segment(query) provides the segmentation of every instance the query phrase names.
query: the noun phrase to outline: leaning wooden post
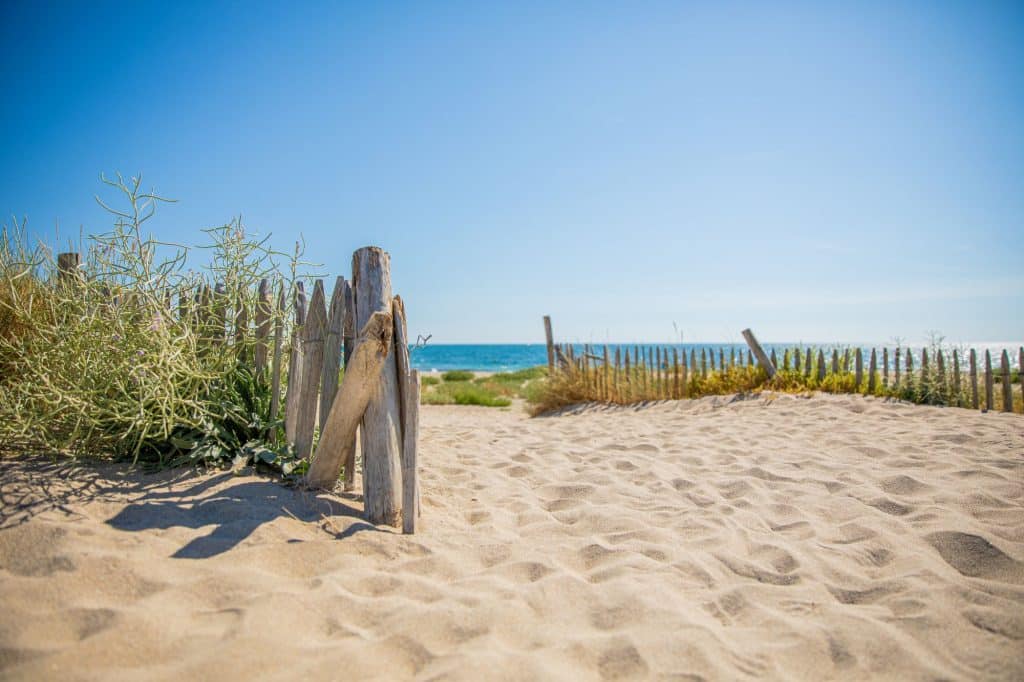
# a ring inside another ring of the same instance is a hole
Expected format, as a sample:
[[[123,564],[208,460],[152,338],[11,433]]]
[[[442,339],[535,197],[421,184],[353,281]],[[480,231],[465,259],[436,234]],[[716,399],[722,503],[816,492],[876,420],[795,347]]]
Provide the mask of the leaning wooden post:
[[[545,330],[549,375],[554,373],[555,358],[554,349],[554,341],[550,316],[545,315],[543,319]]]
[[[318,398],[323,366],[325,333],[327,319],[323,281],[317,278],[305,322],[301,331],[302,362],[301,367],[302,376],[298,395],[294,445],[297,457],[307,459],[311,455],[314,432],[317,422]]]
[[[281,370],[283,346],[283,333],[285,310],[285,296],[283,284],[280,286],[277,308],[274,318],[274,341],[271,372],[271,405],[270,420],[274,421],[278,418],[280,407],[281,383]]]
[[[971,386],[971,403],[973,409],[979,409],[978,375],[977,364],[977,358],[976,351],[972,348],[969,353],[969,375]]]
[[[751,330],[748,328],[741,332],[746,342],[757,359],[758,363],[766,370],[769,379],[773,378],[776,373],[775,365],[765,353],[763,349]]]
[[[1002,392],[1002,412],[1013,412],[1013,407],[1012,390],[1010,364],[1007,351],[1004,349],[1001,356],[1001,370]]]
[[[378,386],[377,380],[390,356],[394,328],[391,313],[378,311],[371,315],[355,342],[351,358],[333,404],[306,477],[307,484],[316,487],[331,489],[337,482],[343,467],[349,459],[349,450],[355,449],[355,434],[370,401]]]
[[[985,374],[984,379],[985,383],[986,403],[986,410],[992,410],[994,406],[993,380],[991,354],[989,350],[985,350]]]
[[[419,371],[414,369],[409,374],[404,393],[404,412],[402,466],[403,496],[403,534],[414,534],[417,530],[420,508],[420,493],[417,468],[417,450],[420,396],[421,389]]]
[[[345,280],[343,276],[337,276],[333,290],[328,311],[324,350],[319,409],[319,428],[322,433],[337,390],[343,351],[342,346],[343,325],[345,314],[344,304],[345,300],[344,290]]]
[[[399,380],[394,356],[389,354],[380,373],[362,421],[361,446],[363,457],[363,476],[364,508],[367,519],[374,524],[397,525],[401,517],[402,492],[401,487],[401,416]],[[373,313],[383,311],[390,313],[392,306],[389,254],[379,247],[364,247],[354,252],[352,272],[357,327],[363,327]]]
[[[261,378],[267,368],[269,338],[272,321],[272,308],[270,284],[268,279],[264,278],[259,282],[257,306],[255,312],[256,334],[256,341],[254,351],[254,366],[256,375]]]
[[[300,281],[296,283],[295,297],[293,302],[294,310],[294,325],[291,336],[289,354],[288,378],[285,406],[285,427],[287,442],[294,444],[297,412],[297,404],[301,388],[302,360],[300,335],[302,326],[305,322],[306,310],[306,300],[303,283]]]

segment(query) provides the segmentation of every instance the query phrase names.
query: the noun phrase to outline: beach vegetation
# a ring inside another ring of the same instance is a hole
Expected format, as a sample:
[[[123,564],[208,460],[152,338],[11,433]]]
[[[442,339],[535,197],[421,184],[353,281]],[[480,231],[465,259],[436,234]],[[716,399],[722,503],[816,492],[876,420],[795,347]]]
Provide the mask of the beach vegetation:
[[[453,370],[442,373],[441,378],[446,382],[461,382],[473,380],[475,376],[473,372],[462,370]]]

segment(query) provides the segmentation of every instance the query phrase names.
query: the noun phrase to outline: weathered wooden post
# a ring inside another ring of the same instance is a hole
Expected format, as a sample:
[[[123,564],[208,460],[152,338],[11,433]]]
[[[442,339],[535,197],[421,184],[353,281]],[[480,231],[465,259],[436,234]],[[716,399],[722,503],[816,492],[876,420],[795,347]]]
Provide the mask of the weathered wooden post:
[[[985,350],[985,376],[986,410],[992,410],[994,406],[993,380],[991,354],[989,350]]]
[[[318,397],[323,367],[325,332],[327,317],[323,281],[317,278],[305,322],[301,331],[301,346],[303,359],[301,365],[302,374],[297,405],[295,440],[296,455],[306,460],[311,455],[314,432],[317,423]]]
[[[319,427],[322,433],[336,394],[343,352],[343,331],[345,312],[345,278],[338,275],[333,289],[328,312],[324,350],[319,409]]]
[[[288,378],[285,406],[285,431],[288,442],[295,444],[295,435],[297,412],[297,404],[301,388],[302,363],[301,342],[301,328],[305,321],[306,311],[306,299],[303,282],[299,281],[295,283],[294,310],[294,325],[291,336],[289,355]]]
[[[825,364],[825,357],[822,349],[819,349],[817,359],[817,379],[820,384],[824,380],[826,371]]]
[[[63,285],[79,279],[79,268],[81,261],[81,254],[77,252],[68,252],[58,254],[57,259],[57,267],[58,283]]]
[[[1004,349],[1001,356],[1002,405],[1002,412],[1013,412],[1013,406],[1011,376],[1010,364],[1007,351]]]
[[[274,318],[274,341],[271,372],[271,407],[270,420],[274,421],[278,418],[280,407],[281,381],[281,369],[283,346],[283,332],[285,309],[285,296],[283,283],[279,290],[277,309]]]
[[[969,375],[971,386],[971,403],[973,409],[979,409],[978,373],[977,366],[977,359],[976,352],[972,347],[969,354]]]
[[[352,356],[334,401],[306,478],[307,483],[312,486],[330,489],[336,484],[343,466],[348,466],[349,451],[355,448],[356,441],[355,434],[370,401],[379,388],[378,379],[386,362],[390,359],[394,328],[393,319],[389,312],[377,311],[372,314],[355,341]]]
[[[402,492],[401,469],[401,395],[395,357],[389,354],[379,375],[362,420],[361,445],[363,460],[363,484],[365,513],[368,520],[375,524],[397,525],[401,517]],[[389,254],[379,247],[364,247],[354,252],[352,272],[357,327],[362,328],[374,313],[382,311],[390,314],[392,309],[392,297]]]
[[[553,334],[551,320],[550,316],[545,315],[543,318],[544,323],[547,349],[548,363],[549,374],[553,374],[555,362]]]
[[[884,346],[882,353],[882,381],[883,389],[887,391],[889,384],[889,355],[888,348]]]
[[[894,385],[897,389],[900,384],[900,373],[901,353],[898,346],[894,351]]]
[[[812,352],[811,348],[807,348],[806,353],[804,365],[804,374],[806,378],[810,378],[812,371]]]
[[[832,353],[831,364],[831,374],[835,375],[839,373],[840,366],[839,361],[838,349],[834,348]]]
[[[868,389],[868,395],[874,395],[876,387],[877,357],[876,350],[872,347],[869,364]]]
[[[862,351],[860,347],[856,348],[854,353],[855,359],[855,389],[859,392],[862,383],[863,365]]]
[[[961,406],[962,402],[961,397],[961,376],[958,349],[953,349],[953,393],[956,406]]]
[[[775,363],[767,356],[751,329],[747,328],[741,332],[747,344],[757,359],[758,363],[766,370],[769,379],[773,378],[776,373]]]
[[[269,279],[264,278],[259,282],[255,315],[256,333],[256,339],[254,351],[254,367],[256,376],[262,377],[267,368],[268,354],[268,348],[272,319],[272,305]]]

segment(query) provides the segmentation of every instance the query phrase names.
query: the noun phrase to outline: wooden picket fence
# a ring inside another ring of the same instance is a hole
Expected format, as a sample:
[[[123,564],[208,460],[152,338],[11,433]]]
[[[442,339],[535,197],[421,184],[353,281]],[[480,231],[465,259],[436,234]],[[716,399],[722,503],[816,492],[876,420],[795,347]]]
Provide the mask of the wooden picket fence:
[[[399,296],[391,296],[390,256],[379,247],[364,247],[353,254],[351,279],[337,276],[328,302],[323,279],[315,280],[309,297],[301,280],[290,293],[279,283],[275,298],[268,278],[259,282],[254,307],[243,303],[253,297],[241,295],[233,302],[222,284],[204,285],[190,291],[178,291],[178,307],[173,309],[171,292],[167,293],[166,311],[195,326],[204,344],[229,344],[252,351],[238,354],[241,361],[251,363],[255,375],[269,378],[271,390],[270,422],[280,419],[283,410],[285,436],[298,456],[311,461],[306,481],[311,486],[332,489],[342,475],[346,492],[355,490],[357,451],[361,451],[364,515],[374,524],[402,525],[404,532],[413,533],[417,528],[420,510],[417,457],[420,381],[418,372],[410,368],[404,304]],[[74,276],[81,260],[77,252],[58,255],[58,272],[61,279]],[[314,451],[317,432],[320,440]]]
[[[896,397],[931,404],[1004,412],[1024,412],[1024,382],[1012,384],[1013,370],[1009,351],[1004,348],[997,359],[988,351],[924,348],[918,352],[903,348],[787,348],[778,353],[774,347],[766,353],[749,329],[743,332],[747,346],[690,347],[689,352],[676,346],[555,344],[550,317],[545,316],[544,323],[547,344],[549,373],[571,373],[590,399],[619,403],[694,397],[695,389],[704,380],[739,369],[760,367],[781,386]],[[1017,375],[1024,367],[1024,346],[1017,349]]]

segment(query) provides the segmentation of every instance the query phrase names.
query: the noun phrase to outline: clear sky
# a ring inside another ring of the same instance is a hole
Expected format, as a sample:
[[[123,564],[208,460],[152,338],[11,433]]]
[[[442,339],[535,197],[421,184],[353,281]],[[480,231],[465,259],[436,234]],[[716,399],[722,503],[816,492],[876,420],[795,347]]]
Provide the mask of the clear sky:
[[[282,249],[304,234],[311,256],[333,273],[347,273],[353,249],[372,243],[391,251],[395,289],[407,300],[411,335],[433,333],[435,342],[541,342],[541,315],[553,315],[556,337],[580,341],[671,341],[677,325],[686,341],[733,341],[749,325],[766,341],[920,341],[933,329],[955,342],[1024,340],[1024,4],[973,2],[644,3],[476,2],[345,3],[5,2],[0,4],[0,212],[27,219],[40,236],[101,231],[110,222],[93,201],[100,172],[143,173],[147,185],[179,200],[152,223],[157,238],[195,242],[200,230],[242,213],[249,230],[272,234]]]

